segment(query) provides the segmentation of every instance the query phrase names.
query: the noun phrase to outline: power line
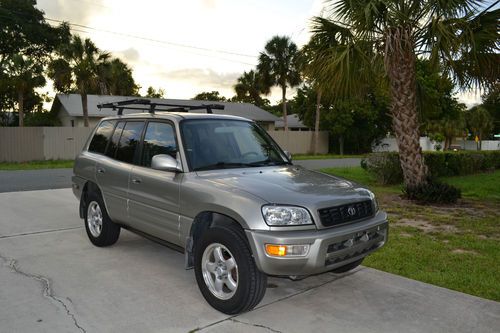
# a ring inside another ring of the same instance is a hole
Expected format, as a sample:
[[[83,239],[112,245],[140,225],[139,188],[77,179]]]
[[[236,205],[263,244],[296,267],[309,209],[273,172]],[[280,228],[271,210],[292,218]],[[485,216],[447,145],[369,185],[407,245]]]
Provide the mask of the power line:
[[[201,51],[226,54],[234,56],[244,57],[256,59],[258,56],[217,49],[212,49],[206,48],[185,44],[151,38],[107,30],[95,28],[93,27],[67,21],[44,17],[46,21],[58,23],[67,23],[70,27],[74,27],[88,29],[94,31],[106,33],[120,36],[130,38],[142,40],[162,44]],[[28,17],[31,17],[25,13],[20,12],[8,9],[3,9],[4,11]],[[229,60],[232,61],[254,66],[255,64],[234,60]]]
[[[256,66],[256,64],[232,59],[222,57],[212,54],[204,54],[191,51],[185,51],[187,52],[194,55],[205,57],[210,57],[226,61],[238,63],[252,66]],[[71,27],[71,30],[75,32],[83,33],[91,35],[92,33],[91,31],[87,31]],[[164,47],[160,45],[159,45],[159,47]]]
[[[173,42],[134,35],[113,31],[101,29],[96,28],[76,23],[60,20],[45,17],[45,20],[53,22],[61,23],[65,22],[72,26],[110,34],[118,35],[131,38],[149,41],[164,44],[180,47],[212,52],[221,53],[243,57],[256,58],[258,57],[255,55],[251,55],[222,50],[216,49],[211,49]]]

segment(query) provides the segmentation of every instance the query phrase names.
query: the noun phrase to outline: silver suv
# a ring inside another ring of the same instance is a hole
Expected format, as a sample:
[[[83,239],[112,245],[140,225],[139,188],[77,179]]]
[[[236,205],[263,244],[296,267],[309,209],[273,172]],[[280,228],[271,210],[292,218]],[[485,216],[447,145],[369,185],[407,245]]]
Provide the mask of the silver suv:
[[[209,304],[221,312],[234,314],[250,310],[258,304],[265,294],[267,275],[295,278],[325,272],[345,272],[358,266],[367,255],[384,245],[388,230],[387,215],[379,209],[372,192],[350,181],[293,165],[287,153],[282,150],[265,131],[252,121],[234,116],[178,112],[151,114],[144,113],[104,118],[98,125],[74,163],[73,190],[80,202],[80,215],[84,220],[89,239],[95,246],[109,246],[116,242],[123,228],[184,252],[186,268],[194,268],[199,289]]]

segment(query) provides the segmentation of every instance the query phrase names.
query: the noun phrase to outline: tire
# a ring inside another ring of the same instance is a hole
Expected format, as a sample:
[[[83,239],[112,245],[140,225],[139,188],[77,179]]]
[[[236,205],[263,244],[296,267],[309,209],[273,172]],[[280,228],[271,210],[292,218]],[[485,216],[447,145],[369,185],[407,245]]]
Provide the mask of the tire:
[[[240,227],[235,224],[221,227],[217,226],[206,230],[199,242],[195,246],[194,258],[195,262],[195,272],[197,283],[202,294],[208,303],[217,310],[226,314],[236,314],[248,311],[255,307],[263,298],[266,290],[267,282],[267,275],[259,271],[256,266],[249,247],[246,237]],[[217,256],[219,247],[223,262],[221,256]],[[222,262],[221,266],[217,266],[218,261]],[[219,280],[219,288],[215,286]],[[223,278],[218,279],[217,274]],[[230,285],[236,289],[231,290]],[[202,263],[205,263],[204,269]],[[217,289],[221,289],[219,293]]]
[[[340,267],[334,269],[330,272],[337,273],[344,273],[349,271],[357,267],[363,262],[364,258],[358,260]]]
[[[87,194],[86,199],[84,213],[84,223],[89,240],[96,246],[101,247],[109,246],[115,244],[119,237],[121,228],[111,220],[108,214],[102,198],[99,193],[91,192]]]

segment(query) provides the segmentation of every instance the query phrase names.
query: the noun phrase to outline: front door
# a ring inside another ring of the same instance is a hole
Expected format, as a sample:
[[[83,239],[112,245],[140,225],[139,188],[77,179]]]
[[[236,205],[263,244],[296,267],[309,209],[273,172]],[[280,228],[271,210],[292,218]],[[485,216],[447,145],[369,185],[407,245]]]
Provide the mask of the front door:
[[[133,167],[130,174],[129,187],[129,214],[131,225],[139,230],[172,243],[180,245],[179,220],[179,192],[183,174],[179,173],[151,169],[151,163],[153,156],[160,154],[168,154],[177,159],[177,143],[174,125],[167,121],[149,121],[146,126],[139,165]]]

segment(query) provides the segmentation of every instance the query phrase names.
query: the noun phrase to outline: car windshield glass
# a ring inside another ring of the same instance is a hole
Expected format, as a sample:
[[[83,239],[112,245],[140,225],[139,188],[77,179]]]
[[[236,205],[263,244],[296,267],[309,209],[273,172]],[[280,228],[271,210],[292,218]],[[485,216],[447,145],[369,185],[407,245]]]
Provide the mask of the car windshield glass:
[[[201,119],[185,120],[181,122],[181,128],[186,156],[192,170],[196,171],[206,170],[264,166],[271,165],[280,165],[289,163],[281,150],[271,139],[265,131],[255,124],[250,122],[237,120]]]

